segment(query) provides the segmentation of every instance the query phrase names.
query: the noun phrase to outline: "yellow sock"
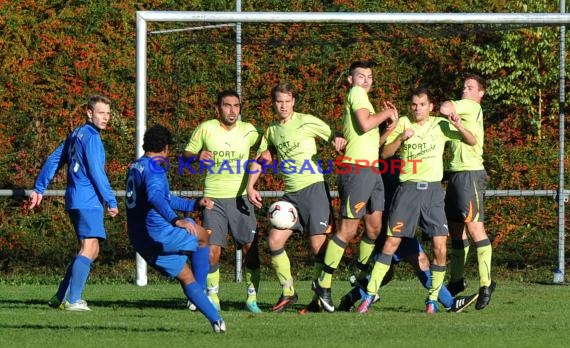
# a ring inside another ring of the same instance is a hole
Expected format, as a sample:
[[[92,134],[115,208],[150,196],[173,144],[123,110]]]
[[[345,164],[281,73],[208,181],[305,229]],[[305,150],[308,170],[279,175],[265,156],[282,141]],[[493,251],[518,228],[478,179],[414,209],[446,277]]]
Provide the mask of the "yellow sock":
[[[492,249],[489,239],[485,239],[485,240],[477,242],[476,245],[478,265],[478,269],[480,282],[480,286],[489,286],[491,283],[491,271]]]
[[[330,288],[332,284],[332,273],[338,266],[341,260],[345,250],[346,244],[334,236],[329,242],[326,249],[324,260],[324,266],[318,281],[320,286],[324,288]]]
[[[220,277],[219,266],[217,267],[213,267],[216,269],[207,274],[207,289],[208,293],[213,293],[217,294],[219,291],[219,283]]]
[[[271,251],[271,262],[272,266],[275,271],[279,281],[283,288],[283,295],[288,296],[294,295],[293,279],[292,278],[290,266],[290,261],[284,249],[276,251]]]
[[[245,280],[247,291],[248,296],[247,300],[249,301],[256,300],[256,292],[259,287],[260,277],[260,272],[259,268],[255,269],[251,269],[245,266],[244,270],[245,276]]]
[[[430,267],[431,273],[431,285],[428,291],[428,299],[431,301],[437,301],[438,299],[439,292],[442,286],[446,271],[446,266],[440,266],[432,264]]]
[[[387,273],[390,268],[391,261],[392,257],[385,254],[381,254],[378,260],[374,264],[371,274],[369,282],[366,290],[368,294],[376,294],[381,284],[383,279]],[[389,260],[390,263],[386,264],[386,260]]]
[[[210,272],[207,276],[207,288],[208,296],[214,304],[217,310],[220,310],[220,301],[218,296],[219,288],[219,282],[220,276],[219,269],[219,265],[213,267],[215,270]]]
[[[375,247],[374,241],[371,240],[363,236],[360,241],[359,246],[359,250],[358,263],[367,266]],[[360,271],[357,277],[359,279],[365,278],[368,274],[367,270],[360,270]]]

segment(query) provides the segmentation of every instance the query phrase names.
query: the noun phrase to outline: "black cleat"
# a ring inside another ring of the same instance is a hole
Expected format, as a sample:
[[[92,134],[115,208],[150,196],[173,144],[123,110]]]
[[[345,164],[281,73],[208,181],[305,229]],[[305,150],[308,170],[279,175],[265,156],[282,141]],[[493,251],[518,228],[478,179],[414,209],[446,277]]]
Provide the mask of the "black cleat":
[[[497,285],[495,281],[491,281],[491,283],[488,287],[484,286],[480,287],[479,292],[479,296],[476,303],[475,307],[477,310],[481,310],[485,308],[489,303],[491,299],[491,296],[495,289],[496,285]]]
[[[457,294],[463,291],[467,288],[467,281],[463,278],[453,282],[449,282],[446,286],[449,291],[454,298]]]
[[[314,299],[307,305],[303,308],[304,309],[299,310],[299,314],[303,315],[311,312],[315,313],[317,312],[321,312],[322,310],[321,306],[320,306],[318,298],[315,299]]]
[[[361,292],[359,288],[360,287],[353,287],[352,289],[341,298],[340,303],[337,309],[340,311],[343,311],[348,312],[352,311],[357,301],[358,302],[361,298]]]
[[[312,282],[312,289],[317,295],[323,308],[328,312],[334,312],[334,304],[332,300],[331,292],[331,288],[322,288],[318,283],[316,280]]]
[[[298,296],[296,292],[291,296],[286,296],[282,294],[275,305],[271,310],[273,312],[282,312],[286,309],[285,308],[297,302],[298,298]]]
[[[456,297],[451,308],[447,311],[457,313],[461,312],[466,308],[476,301],[480,294],[476,293],[469,296]]]

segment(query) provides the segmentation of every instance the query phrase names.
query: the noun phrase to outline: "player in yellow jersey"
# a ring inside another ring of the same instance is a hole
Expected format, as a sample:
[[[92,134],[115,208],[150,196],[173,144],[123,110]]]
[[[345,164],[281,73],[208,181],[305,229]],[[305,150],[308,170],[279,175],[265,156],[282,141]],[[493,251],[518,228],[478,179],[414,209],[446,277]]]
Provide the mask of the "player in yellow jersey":
[[[199,171],[206,173],[204,196],[214,200],[214,208],[203,210],[203,225],[211,233],[209,241],[210,247],[210,270],[207,277],[207,286],[208,296],[220,310],[219,289],[221,249],[227,247],[227,235],[230,230],[237,247],[243,251],[245,280],[247,289],[246,307],[250,312],[257,313],[261,312],[257,304],[256,295],[260,279],[260,263],[256,238],[257,222],[253,206],[246,197],[247,169],[244,165],[250,158],[250,151],[261,141],[262,133],[250,123],[239,120],[241,109],[240,98],[236,91],[228,90],[218,94],[216,107],[218,118],[202,122],[194,131],[185,149],[184,155],[190,161],[195,160],[199,162]]]
[[[398,112],[394,105],[389,102],[384,103],[384,109],[377,114],[368,97],[373,81],[372,69],[373,63],[366,61],[354,61],[349,68],[348,81],[351,87],[346,97],[343,109],[343,137],[348,141],[340,164],[342,168],[337,169],[339,176],[339,192],[341,200],[340,221],[337,231],[327,245],[324,261],[324,266],[319,279],[313,282],[312,287],[319,298],[322,306],[328,312],[334,312],[334,306],[331,293],[332,275],[340,263],[346,247],[349,242],[356,237],[360,220],[364,219],[365,231],[360,241],[358,263],[363,269],[368,262],[374,248],[376,239],[380,233],[382,213],[384,209],[384,188],[378,168],[378,148],[380,144],[379,125],[386,121],[395,122],[398,117]],[[367,276],[364,270],[359,276]]]
[[[433,105],[426,88],[418,88],[412,92],[411,105],[413,116],[400,118],[395,128],[388,137],[382,151],[382,158],[388,158],[398,152],[404,163],[399,176],[400,184],[396,190],[389,212],[386,241],[374,265],[366,291],[358,308],[358,312],[364,313],[368,311],[383,280],[390,268],[393,257],[403,239],[415,238],[417,226],[421,227],[425,233],[432,237],[434,258],[430,266],[431,280],[426,301],[426,311],[431,314],[438,311],[438,297],[446,271],[446,245],[448,229],[444,208],[444,193],[441,183],[443,175],[443,155],[445,143],[453,139],[472,145],[476,144],[476,138],[461,125],[461,120],[455,114],[451,114],[448,120],[430,115]]]
[[[475,244],[477,251],[479,282],[479,297],[475,305],[476,309],[484,309],[489,303],[497,283],[491,279],[491,271],[492,249],[490,241],[484,227],[484,195],[488,179],[483,163],[483,148],[484,140],[483,113],[480,103],[485,93],[486,85],[484,79],[476,75],[468,75],[464,80],[462,100],[446,101],[441,105],[440,112],[444,115],[457,114],[461,119],[462,124],[473,133],[477,140],[477,144],[473,147],[457,141],[451,141],[451,149],[452,157],[447,169],[450,173],[447,187],[445,205],[452,241],[452,249],[450,255],[450,281],[448,285],[449,290],[453,294],[463,291],[466,287],[464,276],[464,265],[468,255],[469,247],[467,232]]]
[[[297,301],[298,295],[294,287],[290,261],[285,249],[285,244],[294,232],[302,233],[306,231],[309,235],[311,250],[314,260],[314,270],[313,275],[316,280],[322,269],[327,233],[331,231],[330,197],[328,188],[323,177],[323,163],[317,159],[316,137],[332,143],[338,151],[345,145],[344,139],[335,137],[329,126],[316,116],[295,112],[295,91],[291,84],[281,83],[274,86],[271,93],[274,109],[279,119],[270,125],[265,133],[264,140],[258,151],[260,158],[263,152],[267,150],[273,155],[277,155],[279,163],[278,169],[283,175],[285,183],[285,194],[282,199],[290,202],[297,208],[298,220],[291,229],[283,229],[271,228],[268,237],[268,244],[271,256],[271,262],[282,287],[282,294],[271,311],[281,312]],[[261,196],[254,186],[264,168],[260,163],[254,163],[251,168],[247,191],[249,200],[258,208],[262,206]],[[305,309],[315,311],[320,310],[316,299]]]

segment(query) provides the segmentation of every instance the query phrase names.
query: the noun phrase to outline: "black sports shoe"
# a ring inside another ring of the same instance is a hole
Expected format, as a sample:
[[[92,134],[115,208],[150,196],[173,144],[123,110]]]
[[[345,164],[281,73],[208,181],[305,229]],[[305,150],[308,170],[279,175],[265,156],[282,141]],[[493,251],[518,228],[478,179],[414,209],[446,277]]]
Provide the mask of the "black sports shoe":
[[[286,296],[282,294],[275,305],[271,310],[273,312],[281,312],[285,310],[285,308],[297,302],[298,298],[298,296],[296,292],[291,296]]]
[[[467,281],[463,278],[453,282],[449,282],[446,286],[449,291],[454,298],[457,294],[463,291],[467,288]]]
[[[310,312],[321,312],[322,310],[321,306],[320,306],[318,298],[314,298],[308,305],[306,305],[303,309],[299,310],[299,314],[303,314],[302,315],[306,314]]]
[[[317,295],[323,308],[328,312],[334,312],[334,304],[332,300],[331,292],[331,288],[322,288],[315,279],[312,283],[312,289]]]
[[[351,312],[354,307],[357,301],[361,300],[361,293],[359,287],[354,286],[348,293],[347,293],[341,298],[340,303],[337,309],[340,311]]]
[[[479,297],[478,293],[467,296],[457,297],[455,298],[452,307],[447,311],[458,313],[462,311],[473,303]]]
[[[479,296],[476,303],[475,308],[478,310],[484,309],[489,303],[491,299],[491,296],[495,289],[496,285],[497,285],[495,281],[491,281],[491,283],[488,287],[484,286],[480,287],[479,292]]]

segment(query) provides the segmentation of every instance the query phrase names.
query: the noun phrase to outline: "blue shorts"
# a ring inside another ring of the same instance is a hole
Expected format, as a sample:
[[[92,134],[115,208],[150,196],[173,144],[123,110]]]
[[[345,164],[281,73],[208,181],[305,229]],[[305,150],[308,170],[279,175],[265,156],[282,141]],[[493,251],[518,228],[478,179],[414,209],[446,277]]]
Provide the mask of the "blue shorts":
[[[69,209],[68,213],[74,227],[76,235],[79,241],[89,238],[97,238],[103,240],[107,239],[104,224],[104,210],[100,209]]]
[[[149,264],[163,275],[171,277],[176,277],[182,270],[187,261],[189,253],[197,250],[198,246],[198,238],[190,234],[184,229],[176,227],[170,229],[161,231],[160,238],[155,239],[155,247],[153,250],[139,251],[141,255]],[[187,218],[185,219],[195,223],[193,219]]]
[[[392,258],[392,263],[398,263],[403,260],[413,255],[417,260],[417,255],[421,252],[423,252],[423,249],[417,237],[412,238],[402,238],[399,246]]]

